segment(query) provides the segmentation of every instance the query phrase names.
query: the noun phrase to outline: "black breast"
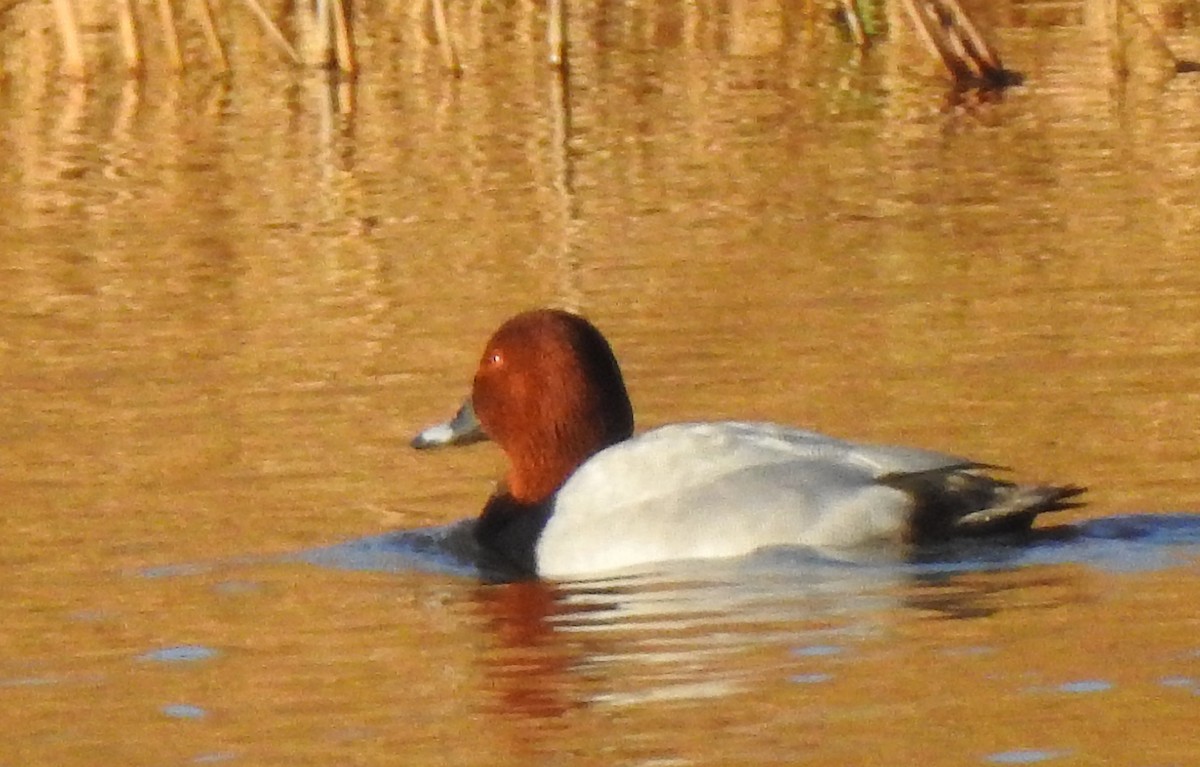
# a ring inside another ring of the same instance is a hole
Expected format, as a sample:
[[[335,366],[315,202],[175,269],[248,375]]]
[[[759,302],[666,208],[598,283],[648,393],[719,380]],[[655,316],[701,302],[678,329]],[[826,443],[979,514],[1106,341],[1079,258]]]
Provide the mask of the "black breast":
[[[490,498],[476,524],[475,537],[482,550],[481,569],[503,580],[514,580],[536,576],[536,544],[549,518],[549,504],[530,505],[519,503],[506,493],[501,493]]]

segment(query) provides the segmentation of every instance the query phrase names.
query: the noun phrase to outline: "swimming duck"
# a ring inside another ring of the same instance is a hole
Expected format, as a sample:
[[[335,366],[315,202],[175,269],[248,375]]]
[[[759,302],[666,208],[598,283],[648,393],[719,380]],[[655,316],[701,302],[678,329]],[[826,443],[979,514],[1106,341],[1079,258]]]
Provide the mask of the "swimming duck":
[[[491,439],[507,456],[507,473],[474,525],[474,538],[488,555],[520,573],[550,578],[580,577],[677,560],[732,557],[775,546],[800,546],[829,550],[883,545],[902,549],[931,542],[1025,531],[1037,515],[1073,506],[1083,487],[1017,484],[991,476],[992,465],[918,448],[854,443],[815,432],[772,424],[730,421],[669,424],[634,436],[634,413],[615,355],[600,331],[584,317],[555,308],[521,312],[502,324],[487,343],[474,377],[471,394],[452,420],[423,430],[412,442],[419,449]]]

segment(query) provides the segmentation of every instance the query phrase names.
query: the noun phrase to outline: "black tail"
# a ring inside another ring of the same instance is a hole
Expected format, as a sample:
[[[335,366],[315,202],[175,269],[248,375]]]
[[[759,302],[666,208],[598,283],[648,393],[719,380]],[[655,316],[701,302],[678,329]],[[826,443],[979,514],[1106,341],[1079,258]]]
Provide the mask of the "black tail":
[[[984,472],[992,467],[979,464],[965,464],[918,472],[886,475],[880,482],[905,491],[913,498],[914,506],[906,541],[912,543],[941,541],[959,537],[976,537],[1028,531],[1037,515],[1083,505],[1074,499],[1085,492],[1085,488],[1073,485],[1022,485],[998,479]]]

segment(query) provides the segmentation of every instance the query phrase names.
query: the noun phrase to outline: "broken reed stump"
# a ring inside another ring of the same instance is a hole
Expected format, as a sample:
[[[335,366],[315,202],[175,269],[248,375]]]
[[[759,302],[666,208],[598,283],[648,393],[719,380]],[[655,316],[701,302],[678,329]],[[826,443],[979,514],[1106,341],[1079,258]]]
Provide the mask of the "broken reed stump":
[[[547,42],[549,50],[548,60],[551,65],[562,70],[566,68],[566,49],[565,0],[549,0],[548,16]]]

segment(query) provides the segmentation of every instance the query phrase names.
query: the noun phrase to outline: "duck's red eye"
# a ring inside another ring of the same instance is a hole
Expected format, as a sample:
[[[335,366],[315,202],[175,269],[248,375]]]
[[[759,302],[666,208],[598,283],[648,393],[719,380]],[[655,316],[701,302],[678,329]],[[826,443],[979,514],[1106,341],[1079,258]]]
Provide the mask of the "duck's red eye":
[[[502,365],[504,361],[504,358],[500,351],[493,350],[486,356],[486,362],[489,366],[494,367]]]

